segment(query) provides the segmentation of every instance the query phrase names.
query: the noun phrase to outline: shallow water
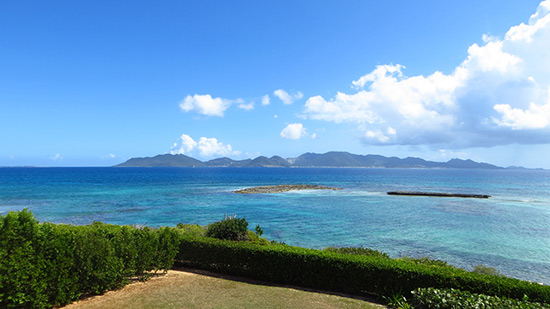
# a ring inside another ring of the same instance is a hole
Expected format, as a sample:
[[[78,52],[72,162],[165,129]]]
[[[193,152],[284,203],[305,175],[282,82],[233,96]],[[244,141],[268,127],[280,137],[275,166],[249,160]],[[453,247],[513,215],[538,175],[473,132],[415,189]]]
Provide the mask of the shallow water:
[[[39,220],[59,223],[88,224],[94,221],[117,224],[145,224],[149,226],[175,225],[179,222],[205,224],[222,219],[225,214],[246,217],[252,228],[260,223],[267,238],[293,245],[315,248],[331,246],[364,246],[384,251],[393,256],[429,257],[444,260],[456,266],[469,269],[478,264],[495,267],[507,276],[550,284],[550,171],[414,169],[286,168],[1,168],[0,173],[0,213],[29,208]],[[319,184],[344,188],[340,191],[305,190],[274,194],[236,195],[233,190],[256,186],[278,184]],[[477,199],[389,196],[384,193],[395,190],[426,191],[483,194],[493,195],[490,199]]]

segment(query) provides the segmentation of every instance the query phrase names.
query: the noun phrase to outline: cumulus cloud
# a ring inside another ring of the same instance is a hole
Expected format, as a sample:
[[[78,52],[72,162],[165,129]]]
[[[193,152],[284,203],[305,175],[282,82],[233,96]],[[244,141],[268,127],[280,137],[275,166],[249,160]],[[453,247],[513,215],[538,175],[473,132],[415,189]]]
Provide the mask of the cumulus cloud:
[[[51,160],[55,160],[54,161],[63,159],[63,157],[58,153],[50,157]]]
[[[194,141],[189,135],[183,134],[182,134],[176,143],[174,143],[171,149],[170,153],[173,154],[184,154],[189,153],[197,146],[197,142]]]
[[[231,145],[229,144],[226,145],[219,141],[215,138],[211,138],[203,137],[199,138],[198,142],[196,141],[188,135],[182,134],[176,143],[175,142],[171,148],[170,154],[183,154],[192,155],[197,154],[202,157],[209,158],[216,156],[216,157],[231,156],[238,156],[242,152],[233,150]]]
[[[283,89],[279,89],[274,91],[274,95],[280,99],[285,105],[287,105],[291,104],[300,99],[304,96],[302,93],[298,91],[297,93],[291,95],[284,90]]]
[[[186,112],[195,111],[201,114],[209,116],[218,116],[223,117],[225,110],[232,104],[231,100],[220,98],[212,98],[212,96],[208,94],[206,95],[200,95],[196,94],[192,96],[188,95],[186,98],[181,101],[179,105],[182,110]]]
[[[270,99],[269,95],[264,95],[261,100],[261,104],[264,106],[266,106],[270,104]]]
[[[309,97],[305,104],[302,118],[339,123],[353,123],[362,133],[362,140],[368,144],[391,145],[444,144],[457,147],[490,146],[514,143],[550,143],[550,63],[550,10],[550,0],[544,0],[527,23],[510,28],[503,39],[483,35],[483,45],[473,44],[468,49],[468,57],[449,74],[436,71],[429,75],[405,76],[406,67],[402,65],[379,65],[371,72],[352,82],[353,93],[339,92],[328,100],[321,96]]]
[[[293,123],[288,125],[281,131],[280,136],[284,138],[291,139],[299,139],[303,136],[307,135],[306,129],[304,128],[302,123]]]

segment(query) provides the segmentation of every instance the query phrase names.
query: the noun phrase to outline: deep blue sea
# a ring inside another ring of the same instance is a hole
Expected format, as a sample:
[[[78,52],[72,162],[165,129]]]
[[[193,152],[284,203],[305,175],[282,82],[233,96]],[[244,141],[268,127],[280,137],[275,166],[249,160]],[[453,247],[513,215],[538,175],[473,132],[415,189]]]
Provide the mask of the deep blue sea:
[[[532,170],[383,169],[320,168],[0,168],[0,213],[27,208],[32,211],[38,220],[57,223],[88,224],[94,221],[116,224],[135,224],[151,226],[175,226],[178,222],[206,224],[222,219],[225,214],[246,217],[252,230],[258,223],[263,229],[265,237],[292,245],[314,248],[333,246],[362,246],[384,251],[392,256],[429,257],[446,261],[455,266],[471,270],[473,266],[480,264],[496,268],[507,276],[550,284],[550,171]],[[341,191],[299,191],[276,194],[239,195],[231,191],[248,187],[279,184],[319,184],[345,188]],[[473,199],[389,196],[385,193],[392,190],[429,191],[493,195],[490,199]]]

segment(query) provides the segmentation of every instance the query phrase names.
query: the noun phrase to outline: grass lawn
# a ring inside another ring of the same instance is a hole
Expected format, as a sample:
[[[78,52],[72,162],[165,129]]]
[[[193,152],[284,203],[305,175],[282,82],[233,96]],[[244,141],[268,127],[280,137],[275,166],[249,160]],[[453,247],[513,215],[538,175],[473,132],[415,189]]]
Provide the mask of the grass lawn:
[[[324,292],[308,290],[293,287],[279,286],[228,276],[221,276],[207,272],[181,269],[183,270],[170,270],[166,275],[152,278],[145,282],[139,282],[131,284],[119,290],[107,292],[106,294],[85,299],[66,306],[65,308],[385,308],[366,299],[355,298],[343,295],[329,294]]]

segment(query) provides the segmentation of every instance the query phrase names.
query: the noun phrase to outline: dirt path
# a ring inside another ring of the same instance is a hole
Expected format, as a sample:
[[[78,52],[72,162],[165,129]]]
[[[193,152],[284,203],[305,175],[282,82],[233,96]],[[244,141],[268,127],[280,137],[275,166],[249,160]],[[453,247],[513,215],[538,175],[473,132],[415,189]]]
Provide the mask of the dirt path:
[[[63,307],[72,309],[81,308],[384,308],[384,306],[370,302],[366,299],[283,286],[279,286],[227,276],[221,276],[216,274],[200,271],[183,269],[169,271],[166,275],[152,278],[145,282],[133,283],[119,290],[107,292],[106,294],[85,299]]]

